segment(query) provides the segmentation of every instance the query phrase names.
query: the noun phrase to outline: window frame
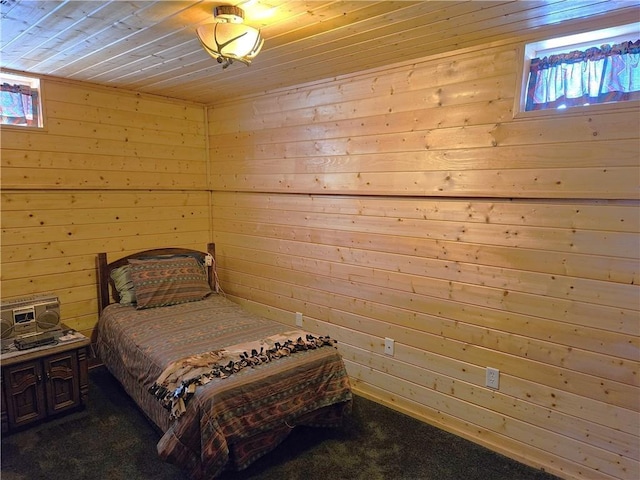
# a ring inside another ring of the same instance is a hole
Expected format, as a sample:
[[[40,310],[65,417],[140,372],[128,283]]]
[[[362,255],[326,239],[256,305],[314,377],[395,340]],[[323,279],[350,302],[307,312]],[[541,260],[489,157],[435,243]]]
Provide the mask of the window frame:
[[[634,109],[638,109],[640,105],[640,100],[631,100],[569,107],[562,109],[550,109],[526,111],[526,95],[529,78],[530,62],[532,58],[566,52],[577,49],[584,50],[592,46],[599,46],[605,43],[614,44],[629,40],[631,36],[640,37],[640,22],[636,22],[607,28],[592,29],[578,33],[559,35],[525,43],[521,43],[517,49],[518,71],[513,111],[513,118],[516,119],[563,115],[564,116],[579,116],[588,113]]]
[[[39,100],[38,110],[39,108],[38,123],[39,124],[30,126],[28,125],[20,125],[0,123],[0,129],[11,129],[34,132],[46,131],[46,123],[43,79],[39,76],[23,72],[18,72],[6,70],[0,70],[0,83],[7,83],[14,82],[14,83],[27,85],[33,88],[37,88]],[[34,82],[38,87],[33,87]],[[6,80],[10,80],[10,82],[6,82]]]

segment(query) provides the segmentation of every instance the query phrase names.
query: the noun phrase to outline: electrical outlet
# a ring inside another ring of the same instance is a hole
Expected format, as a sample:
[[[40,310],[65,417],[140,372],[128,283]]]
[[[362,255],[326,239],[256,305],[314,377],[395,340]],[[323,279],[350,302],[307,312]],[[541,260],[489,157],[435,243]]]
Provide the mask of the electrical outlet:
[[[486,370],[486,386],[490,388],[497,389],[499,388],[499,375],[500,373],[498,369],[487,367]]]
[[[394,340],[391,338],[385,338],[384,349],[384,353],[387,355],[391,355],[391,357],[394,353]]]
[[[300,312],[296,312],[295,315],[295,320],[296,326],[301,327],[302,327],[303,321],[303,314]]]

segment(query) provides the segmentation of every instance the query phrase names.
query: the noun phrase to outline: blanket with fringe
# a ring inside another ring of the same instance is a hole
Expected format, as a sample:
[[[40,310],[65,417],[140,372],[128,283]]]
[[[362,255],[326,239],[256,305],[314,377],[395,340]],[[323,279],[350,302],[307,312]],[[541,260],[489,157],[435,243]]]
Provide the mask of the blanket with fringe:
[[[305,331],[296,330],[270,336],[260,340],[237,344],[223,349],[196,354],[171,363],[162,373],[154,383],[149,390],[163,405],[170,413],[170,419],[177,419],[186,412],[186,405],[198,386],[206,384],[214,378],[226,378],[243,369],[255,366],[289,356],[299,352],[329,346],[334,346],[337,342],[328,336],[315,336]]]

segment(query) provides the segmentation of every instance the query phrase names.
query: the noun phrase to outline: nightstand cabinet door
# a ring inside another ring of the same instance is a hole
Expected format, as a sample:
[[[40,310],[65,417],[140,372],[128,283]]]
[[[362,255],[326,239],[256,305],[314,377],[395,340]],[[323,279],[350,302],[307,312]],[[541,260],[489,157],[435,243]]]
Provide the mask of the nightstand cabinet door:
[[[3,370],[4,382],[6,389],[7,412],[9,424],[16,427],[30,423],[34,421],[46,418],[47,414],[44,390],[44,380],[42,367],[42,363],[39,359],[30,362],[8,367]]]
[[[55,344],[30,350],[9,352],[0,358],[0,384],[1,388],[0,423],[2,433],[10,432],[22,427],[83,407],[87,403],[89,386],[87,350],[91,340],[83,335],[76,334],[75,340],[60,341]]]
[[[77,406],[80,404],[80,391],[78,381],[78,363],[76,351],[69,351],[53,356],[44,359],[45,389],[47,397],[47,414],[52,415]]]
[[[81,393],[78,354],[78,350],[70,350],[2,368],[3,382],[3,402],[6,401],[7,426],[3,425],[4,430],[20,427],[81,405]]]

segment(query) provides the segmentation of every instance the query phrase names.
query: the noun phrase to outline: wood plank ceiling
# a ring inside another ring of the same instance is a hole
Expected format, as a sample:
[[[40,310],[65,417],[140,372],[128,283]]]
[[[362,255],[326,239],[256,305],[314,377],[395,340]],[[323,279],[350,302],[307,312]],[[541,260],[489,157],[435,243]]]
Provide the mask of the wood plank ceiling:
[[[638,2],[601,0],[497,1],[416,1],[252,0],[224,2],[198,1],[49,1],[1,0],[1,30],[0,66],[5,69],[79,80],[211,105],[238,96],[310,82],[480,44],[531,35],[548,26],[609,13],[628,22],[639,20]],[[247,24],[261,29],[266,45],[250,67],[237,62],[225,70],[201,48],[194,31],[200,25],[213,22],[213,8],[221,4],[233,4],[245,9]]]

